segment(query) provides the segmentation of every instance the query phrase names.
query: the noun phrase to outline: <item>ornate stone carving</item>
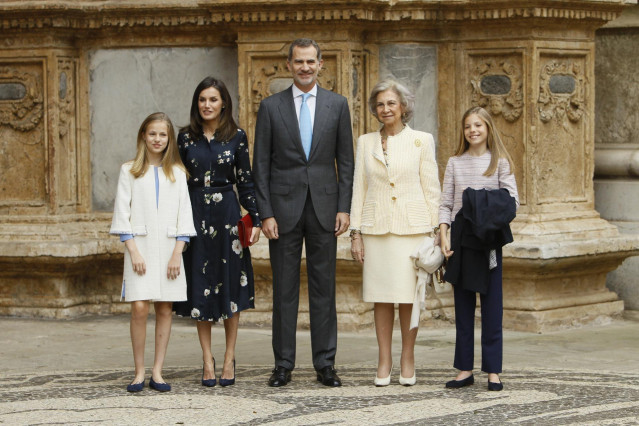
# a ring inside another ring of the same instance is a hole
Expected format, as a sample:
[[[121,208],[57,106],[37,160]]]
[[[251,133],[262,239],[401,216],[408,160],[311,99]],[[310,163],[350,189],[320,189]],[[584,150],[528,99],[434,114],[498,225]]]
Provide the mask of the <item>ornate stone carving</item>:
[[[572,122],[576,122],[580,121],[584,113],[585,101],[585,87],[586,79],[581,63],[571,59],[564,59],[562,60],[552,60],[546,63],[542,66],[539,78],[540,82],[538,104],[540,117],[541,121],[546,123],[550,121],[554,118],[562,122],[565,116]],[[574,80],[574,90],[570,94],[565,91],[555,90],[551,86],[551,82],[554,76],[571,76]]]
[[[289,10],[282,10],[259,8],[253,3],[247,8],[243,10],[236,7],[232,10],[221,1],[211,6],[211,22],[216,23],[263,23],[284,22],[335,21],[339,20],[373,22],[403,21],[428,22],[483,20],[497,21],[505,18],[516,19],[541,19],[599,20],[608,21],[618,17],[618,11],[592,10],[586,7],[561,8],[528,6],[523,1],[518,5],[513,5],[514,1],[508,2],[506,7],[498,7],[471,10],[463,8],[443,10],[434,2],[421,1],[408,2],[396,1],[382,7],[371,3],[358,5],[347,4],[343,6],[328,2],[324,4],[310,5],[306,2],[301,2],[299,7],[289,5]]]
[[[74,60],[65,58],[58,61],[59,85],[58,98],[59,106],[60,119],[59,128],[59,133],[61,138],[67,135],[69,131],[69,124],[71,120],[75,120],[75,67],[76,65]]]
[[[362,93],[365,87],[364,63],[365,59],[362,54],[354,54],[352,57],[352,103],[351,110],[353,133],[355,135],[360,135],[365,133],[365,120],[362,116],[362,112],[366,113],[367,109],[365,105],[365,94]]]
[[[58,128],[59,140],[55,150],[58,173],[56,198],[59,206],[74,206],[78,201],[77,153],[76,122],[76,68],[77,64],[75,59],[69,58],[58,58],[58,83],[59,87],[58,94],[59,115]]]
[[[271,95],[286,88],[292,84],[292,77],[282,57],[265,59],[257,58],[253,58],[254,64],[250,79],[253,83],[251,87],[251,110],[253,114],[256,114],[262,100]],[[324,64],[318,78],[319,83],[322,88],[333,91],[335,89],[336,79],[335,68],[336,70],[336,57],[323,55]]]
[[[562,7],[551,7],[532,4],[523,0],[514,0],[492,7],[469,9],[462,3],[443,9],[440,3],[426,0],[410,1],[310,2],[302,0],[282,2],[264,0],[247,2],[214,0],[198,1],[196,7],[192,2],[166,1],[160,9],[152,2],[147,5],[140,5],[133,1],[114,2],[104,7],[87,6],[84,2],[65,2],[63,8],[52,6],[49,0],[36,0],[28,2],[13,2],[9,5],[0,6],[0,13],[9,11],[11,18],[6,12],[4,19],[0,19],[0,29],[34,30],[73,29],[91,30],[112,28],[116,31],[126,27],[147,28],[173,28],[189,26],[208,26],[212,24],[251,25],[290,23],[308,23],[345,22],[352,23],[409,22],[444,25],[448,22],[473,21],[528,20],[553,20],[606,22],[617,18],[624,5],[622,1],[609,1],[595,6],[575,0]]]
[[[12,66],[4,66],[0,68],[0,84],[7,83],[18,83],[24,86],[26,90],[24,96],[20,99],[4,100],[0,100],[0,125],[7,125],[17,130],[25,132],[35,128],[42,118],[43,114],[43,96],[41,84],[36,74],[26,71],[22,71]]]
[[[507,122],[515,122],[521,115],[523,107],[523,93],[522,70],[519,64],[505,57],[491,57],[473,58],[474,67],[471,72],[472,100],[473,105],[477,105],[485,108],[493,115],[502,115]],[[509,80],[510,86],[506,93],[485,93],[482,89],[482,81],[493,76],[499,78],[504,81]]]
[[[538,174],[536,185],[539,202],[547,204],[560,203],[582,203],[592,200],[593,143],[586,111],[593,109],[588,97],[587,80],[585,69],[589,61],[587,52],[581,50],[569,51],[565,50],[559,55],[556,50],[543,50],[539,56],[539,92],[537,102],[537,116],[538,120],[536,146],[531,157],[531,166]],[[570,155],[570,163],[558,168],[557,159]],[[556,75],[561,78],[551,83]],[[566,82],[572,80],[569,84],[561,84],[562,80]]]

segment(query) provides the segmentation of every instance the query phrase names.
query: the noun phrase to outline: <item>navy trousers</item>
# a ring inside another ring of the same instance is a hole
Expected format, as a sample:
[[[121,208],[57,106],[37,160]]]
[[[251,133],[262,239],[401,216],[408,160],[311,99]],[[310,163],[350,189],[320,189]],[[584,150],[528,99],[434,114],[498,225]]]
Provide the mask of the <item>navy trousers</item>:
[[[500,248],[497,252],[497,266],[491,270],[488,290],[485,295],[480,295],[482,336],[481,334],[482,356],[482,365],[481,370],[487,373],[502,373],[503,346],[502,320],[503,316],[502,270],[502,252]],[[459,286],[454,286],[454,292],[456,331],[456,340],[454,364],[455,368],[465,371],[473,370],[474,358],[474,327],[476,303],[476,293],[465,290]]]

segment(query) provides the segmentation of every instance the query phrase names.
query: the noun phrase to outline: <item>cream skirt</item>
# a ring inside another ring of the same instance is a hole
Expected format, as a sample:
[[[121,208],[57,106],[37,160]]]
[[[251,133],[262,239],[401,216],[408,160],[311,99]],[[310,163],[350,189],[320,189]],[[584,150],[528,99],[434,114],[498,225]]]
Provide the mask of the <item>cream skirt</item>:
[[[420,245],[426,234],[398,235],[388,233],[383,235],[372,235],[362,234],[364,247],[363,284],[363,298],[364,302],[387,303],[413,303],[414,299],[417,280],[417,274],[410,256],[414,249]]]

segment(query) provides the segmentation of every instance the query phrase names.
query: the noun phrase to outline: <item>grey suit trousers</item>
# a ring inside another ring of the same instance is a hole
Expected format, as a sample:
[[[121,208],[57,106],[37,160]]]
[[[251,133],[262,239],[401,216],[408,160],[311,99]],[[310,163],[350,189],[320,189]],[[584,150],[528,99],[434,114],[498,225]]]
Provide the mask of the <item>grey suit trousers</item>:
[[[272,342],[276,365],[292,370],[295,365],[297,320],[299,301],[301,258],[303,241],[306,245],[311,341],[314,367],[317,371],[325,366],[334,366],[337,342],[337,323],[335,299],[336,239],[333,231],[326,231],[319,222],[314,210],[309,192],[307,196],[303,212],[299,221],[291,231],[280,235],[278,240],[269,240],[270,257],[273,274],[273,329]]]

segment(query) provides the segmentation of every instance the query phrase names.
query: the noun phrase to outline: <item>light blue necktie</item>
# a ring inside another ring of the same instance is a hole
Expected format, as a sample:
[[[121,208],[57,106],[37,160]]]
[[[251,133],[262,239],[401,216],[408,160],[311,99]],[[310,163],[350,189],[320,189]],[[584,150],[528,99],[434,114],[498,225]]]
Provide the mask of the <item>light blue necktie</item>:
[[[302,102],[300,110],[300,117],[299,121],[300,133],[303,148],[307,159],[309,158],[311,146],[312,138],[312,124],[311,120],[310,111],[306,102],[307,98],[312,95],[308,93],[304,93],[302,96]]]

